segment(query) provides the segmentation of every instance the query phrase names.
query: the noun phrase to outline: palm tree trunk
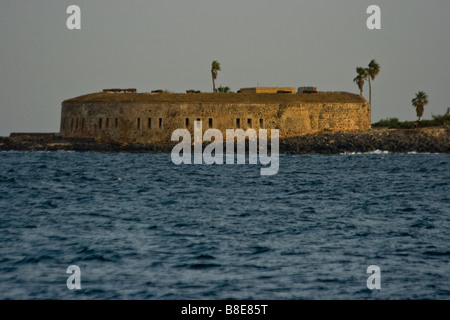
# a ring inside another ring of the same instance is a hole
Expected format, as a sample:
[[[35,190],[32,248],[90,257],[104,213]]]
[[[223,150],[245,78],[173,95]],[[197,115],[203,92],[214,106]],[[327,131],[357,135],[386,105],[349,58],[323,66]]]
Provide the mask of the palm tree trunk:
[[[417,108],[417,114],[419,118],[418,121],[419,124],[420,122],[420,120],[423,115],[423,113],[424,109],[422,104],[419,104]]]
[[[213,92],[216,92],[215,84],[214,75],[212,75],[213,87]]]
[[[371,85],[370,76],[368,77],[369,89],[369,104],[371,107]]]

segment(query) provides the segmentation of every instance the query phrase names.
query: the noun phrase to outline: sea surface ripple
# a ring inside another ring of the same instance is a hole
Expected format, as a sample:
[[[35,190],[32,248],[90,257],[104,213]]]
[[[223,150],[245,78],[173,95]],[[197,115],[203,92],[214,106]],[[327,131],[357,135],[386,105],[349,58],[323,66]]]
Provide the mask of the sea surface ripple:
[[[450,299],[450,156],[439,154],[394,154],[280,155],[280,171],[275,176],[260,176],[260,165],[173,165],[169,154],[117,154],[62,152],[0,152],[0,299],[315,299]],[[368,265],[378,265],[381,270],[381,289],[369,290],[366,285]],[[70,264],[81,268],[81,290],[69,290],[66,285]]]

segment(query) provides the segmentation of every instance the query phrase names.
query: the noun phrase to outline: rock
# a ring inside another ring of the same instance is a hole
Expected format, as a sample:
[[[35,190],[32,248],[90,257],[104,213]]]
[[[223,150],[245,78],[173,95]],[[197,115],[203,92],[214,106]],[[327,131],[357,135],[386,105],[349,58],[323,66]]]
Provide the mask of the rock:
[[[279,145],[279,153],[292,154],[336,154],[346,152],[365,152],[380,150],[400,153],[411,152],[450,153],[450,131],[443,128],[424,128],[420,129],[407,129],[389,130],[379,129],[366,131],[324,132],[288,138],[280,138]],[[153,153],[170,153],[174,145],[150,145],[126,143],[118,141],[97,141],[93,139],[71,138],[64,138],[56,134],[15,134],[8,137],[0,137],[0,151],[14,150],[19,151],[54,151],[65,150],[85,152],[89,151],[98,152],[125,152],[136,153],[140,152]]]

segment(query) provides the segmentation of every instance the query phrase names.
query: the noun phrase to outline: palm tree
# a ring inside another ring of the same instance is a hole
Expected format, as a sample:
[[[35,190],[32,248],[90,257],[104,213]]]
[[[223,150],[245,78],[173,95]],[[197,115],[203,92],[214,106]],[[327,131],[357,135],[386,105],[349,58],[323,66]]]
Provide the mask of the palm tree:
[[[380,70],[380,66],[376,62],[375,60],[371,60],[368,66],[368,68],[366,68],[368,81],[369,85],[369,103],[371,106],[371,80],[374,80],[375,78],[378,74]]]
[[[220,65],[220,63],[215,60],[212,63],[211,71],[213,84],[213,92],[217,92],[216,88],[215,87],[215,80],[217,77],[217,72],[221,70]]]
[[[360,91],[360,96],[362,96],[364,82],[368,77],[367,71],[366,69],[361,67],[357,67],[356,69],[357,75],[353,80],[358,86],[358,87]]]
[[[418,122],[420,122],[420,118],[422,117],[424,109],[424,106],[428,104],[428,97],[426,93],[422,91],[418,91],[420,92],[417,92],[415,97],[411,102],[414,108],[415,106],[416,110],[416,113],[418,117]]]

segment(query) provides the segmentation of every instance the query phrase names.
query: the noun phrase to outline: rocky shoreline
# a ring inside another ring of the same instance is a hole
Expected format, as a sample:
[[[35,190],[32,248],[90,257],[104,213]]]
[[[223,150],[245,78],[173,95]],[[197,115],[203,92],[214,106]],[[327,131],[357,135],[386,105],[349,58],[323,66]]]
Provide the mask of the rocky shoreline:
[[[415,152],[422,153],[450,153],[450,127],[435,127],[433,128],[409,129],[374,129],[367,131],[322,132],[289,138],[280,138],[279,147],[279,152],[283,154],[334,154],[360,152],[369,152],[377,150],[399,153]],[[0,137],[0,151],[63,151],[96,152],[161,153],[168,153],[172,151],[173,145],[150,145],[134,144],[117,141],[106,141],[99,139],[64,138],[55,133],[14,133],[7,137]]]
[[[313,153],[326,154],[352,153],[355,152],[369,152],[377,150],[399,153],[415,152],[422,153],[450,153],[450,128],[436,127],[434,128],[406,129],[374,129],[367,131],[323,132],[297,137],[284,139],[280,141],[280,153],[303,154]]]

